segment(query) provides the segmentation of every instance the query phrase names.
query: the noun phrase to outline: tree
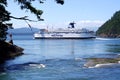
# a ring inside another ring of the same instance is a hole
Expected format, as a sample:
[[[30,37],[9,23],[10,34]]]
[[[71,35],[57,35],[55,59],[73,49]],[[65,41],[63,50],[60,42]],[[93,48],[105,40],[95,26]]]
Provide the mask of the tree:
[[[9,11],[6,10],[7,4],[8,6],[8,1],[6,0],[0,0],[0,41],[5,41],[6,39],[7,31],[10,26],[7,24],[5,23],[8,21],[12,18],[16,19],[25,20],[32,21],[34,20],[30,20],[28,17],[28,16],[19,17],[11,16]],[[31,13],[35,14],[39,22],[40,21],[44,19],[41,19],[41,15],[43,14],[43,11],[35,8],[32,4],[33,1],[34,3],[35,0],[15,0],[13,1],[19,4],[17,5],[20,6],[21,10],[26,9],[30,11]],[[64,4],[64,0],[55,0],[56,3],[63,5]],[[46,0],[36,0],[37,1],[39,1],[40,4],[44,3],[45,1]]]
[[[107,20],[97,31],[98,32],[96,32],[98,36],[105,37],[110,37],[115,38],[116,37],[120,37],[120,10],[118,11],[116,11],[111,18],[112,19]]]

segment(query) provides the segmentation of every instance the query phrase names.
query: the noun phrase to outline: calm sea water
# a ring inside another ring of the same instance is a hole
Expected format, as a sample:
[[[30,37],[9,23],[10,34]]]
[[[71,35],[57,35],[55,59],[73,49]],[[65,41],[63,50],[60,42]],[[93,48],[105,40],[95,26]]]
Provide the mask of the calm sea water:
[[[6,71],[5,72],[0,74],[0,80],[120,80],[120,67],[116,67],[100,68],[86,68],[83,66],[86,62],[85,58],[102,57],[114,57],[120,54],[120,39],[109,39],[103,38],[89,39],[79,40],[81,39],[76,40],[72,39],[68,40],[69,39],[53,40],[34,40],[32,36],[30,35],[13,35],[14,41],[15,44],[20,46],[24,48],[24,55],[21,56],[7,62],[5,66],[6,67]]]

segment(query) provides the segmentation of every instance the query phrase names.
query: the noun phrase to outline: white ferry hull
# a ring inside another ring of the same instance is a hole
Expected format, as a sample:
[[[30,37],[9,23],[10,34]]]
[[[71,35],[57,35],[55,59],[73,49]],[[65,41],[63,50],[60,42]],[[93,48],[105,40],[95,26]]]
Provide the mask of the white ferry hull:
[[[34,36],[35,39],[85,39],[94,38],[96,37],[92,34],[88,33],[77,33],[79,34],[75,33],[56,33],[58,34],[54,33],[44,33],[46,34],[35,33]]]

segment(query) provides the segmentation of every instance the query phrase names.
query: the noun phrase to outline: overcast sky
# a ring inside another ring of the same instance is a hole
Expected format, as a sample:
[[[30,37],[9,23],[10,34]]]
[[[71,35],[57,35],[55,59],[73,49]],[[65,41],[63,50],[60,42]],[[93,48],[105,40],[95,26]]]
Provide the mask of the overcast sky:
[[[35,6],[35,7],[44,11],[43,15],[41,17],[46,21],[34,22],[28,22],[30,23],[32,27],[41,28],[46,28],[48,25],[49,29],[50,27],[59,28],[68,27],[69,22],[70,22],[74,21],[76,24],[76,28],[80,28],[84,27],[88,28],[95,29],[99,27],[106,21],[111,18],[111,17],[116,11],[120,10],[120,0],[65,0],[65,4],[63,5],[57,4],[53,1],[55,0],[45,0],[47,1],[43,4],[39,4],[38,0],[32,4]],[[14,3],[14,0],[8,0],[9,2],[9,4],[7,10],[9,10],[10,13],[11,11],[11,15],[18,16],[29,16],[30,19],[36,20],[36,19],[35,15],[30,13],[29,11],[24,11],[26,10],[21,11],[19,6],[16,5],[19,3]],[[13,27],[17,28],[24,27],[28,27],[28,25],[23,21],[12,20],[9,22],[13,22]]]

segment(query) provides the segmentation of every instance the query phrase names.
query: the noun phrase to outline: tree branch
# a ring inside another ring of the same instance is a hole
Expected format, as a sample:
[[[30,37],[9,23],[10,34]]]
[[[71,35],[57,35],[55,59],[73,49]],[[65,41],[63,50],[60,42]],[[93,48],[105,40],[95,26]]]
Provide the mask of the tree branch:
[[[37,21],[26,18],[29,16],[20,17],[8,16],[11,18],[21,20],[25,20],[34,22],[38,22]],[[39,19],[39,21],[44,21],[44,19]]]

